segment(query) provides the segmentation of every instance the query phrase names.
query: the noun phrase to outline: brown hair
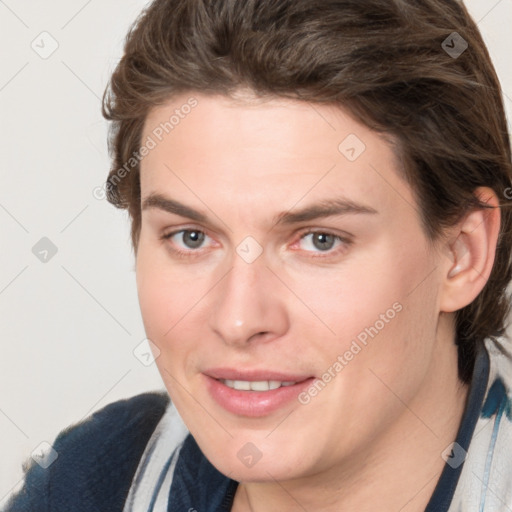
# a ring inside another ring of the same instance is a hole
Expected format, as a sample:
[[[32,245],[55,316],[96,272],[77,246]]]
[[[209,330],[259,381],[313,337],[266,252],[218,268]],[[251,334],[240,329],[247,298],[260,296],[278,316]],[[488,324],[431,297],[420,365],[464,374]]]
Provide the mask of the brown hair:
[[[103,96],[103,115],[111,121],[109,147],[114,161],[106,185],[107,199],[117,207],[128,209],[132,223],[132,243],[136,253],[141,222],[138,152],[143,126],[149,110],[180,93],[196,91],[232,95],[241,88],[248,88],[259,96],[281,96],[310,102],[340,104],[366,125],[394,139],[404,168],[400,170],[416,195],[426,235],[433,241],[472,208],[484,207],[472,194],[479,185],[493,188],[502,203],[512,180],[510,145],[499,83],[481,35],[462,3],[453,0],[228,0],[155,0],[142,12],[129,31],[121,59]],[[485,338],[503,336],[510,303],[506,288],[512,277],[511,209],[501,208],[502,220],[495,264],[487,284],[474,302],[455,313],[460,377],[467,382],[471,376],[477,344]]]

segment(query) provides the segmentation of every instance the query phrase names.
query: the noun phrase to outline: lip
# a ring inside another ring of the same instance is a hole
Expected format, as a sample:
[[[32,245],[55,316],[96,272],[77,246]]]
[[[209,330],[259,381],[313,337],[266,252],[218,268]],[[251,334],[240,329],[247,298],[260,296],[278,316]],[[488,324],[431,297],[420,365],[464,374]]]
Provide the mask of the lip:
[[[254,418],[269,415],[293,401],[297,401],[298,395],[316,379],[312,376],[296,375],[264,370],[249,370],[245,371],[225,368],[207,370],[203,375],[206,381],[206,386],[211,396],[219,405],[232,414]],[[222,383],[219,379],[228,380],[263,381],[297,382],[296,384],[268,391],[239,391],[231,388]]]
[[[254,381],[268,381],[273,380],[283,382],[301,382],[313,376],[310,375],[288,374],[282,372],[266,370],[244,370],[229,368],[213,368],[202,372],[206,375],[215,379]]]

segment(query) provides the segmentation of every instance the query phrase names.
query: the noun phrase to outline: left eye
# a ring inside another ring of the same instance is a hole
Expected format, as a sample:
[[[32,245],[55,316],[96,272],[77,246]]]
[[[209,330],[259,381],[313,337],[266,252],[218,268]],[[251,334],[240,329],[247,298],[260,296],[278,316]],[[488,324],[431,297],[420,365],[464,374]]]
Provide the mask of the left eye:
[[[340,237],[332,234],[319,232],[312,232],[314,233],[309,233],[303,236],[300,241],[301,245],[301,249],[309,251],[315,251],[326,252],[331,250],[343,242]]]
[[[201,248],[205,241],[211,240],[204,232],[197,230],[182,230],[177,232],[171,233],[165,237],[170,240],[179,247],[183,249],[190,250]]]

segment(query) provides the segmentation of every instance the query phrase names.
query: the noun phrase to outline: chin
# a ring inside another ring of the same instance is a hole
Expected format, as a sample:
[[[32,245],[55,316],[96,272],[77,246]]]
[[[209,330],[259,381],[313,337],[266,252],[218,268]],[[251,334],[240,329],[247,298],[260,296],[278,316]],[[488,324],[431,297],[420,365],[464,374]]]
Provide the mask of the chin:
[[[275,461],[263,461],[263,458],[251,467],[245,467],[238,459],[230,462],[224,461],[224,463],[215,466],[220,472],[239,482],[252,483],[259,483],[289,480],[300,476],[296,465],[293,469],[286,465],[279,464]]]
[[[203,450],[203,452],[213,465],[222,473],[237,481],[254,482],[281,481],[299,477],[308,471],[303,467],[305,463],[304,459],[299,456],[296,450],[288,454],[278,447],[269,445],[257,447],[258,442],[231,440],[228,445],[221,446],[213,453],[209,450]],[[298,446],[291,440],[288,447]],[[233,449],[235,443],[237,448]]]

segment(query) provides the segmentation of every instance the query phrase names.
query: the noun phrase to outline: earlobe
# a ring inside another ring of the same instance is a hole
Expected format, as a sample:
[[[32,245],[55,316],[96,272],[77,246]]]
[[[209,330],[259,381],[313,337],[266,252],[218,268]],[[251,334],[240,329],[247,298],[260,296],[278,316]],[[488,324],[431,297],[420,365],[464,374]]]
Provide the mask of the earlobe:
[[[458,225],[454,234],[456,240],[449,245],[450,258],[446,260],[444,266],[446,274],[441,299],[441,311],[452,312],[459,310],[471,303],[479,294],[484,287],[490,275],[493,266],[500,225],[500,216],[499,201],[494,191],[486,187],[480,187],[475,192],[476,196],[490,207],[470,211]]]

